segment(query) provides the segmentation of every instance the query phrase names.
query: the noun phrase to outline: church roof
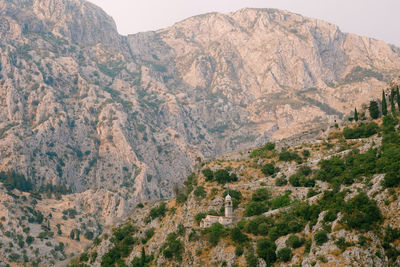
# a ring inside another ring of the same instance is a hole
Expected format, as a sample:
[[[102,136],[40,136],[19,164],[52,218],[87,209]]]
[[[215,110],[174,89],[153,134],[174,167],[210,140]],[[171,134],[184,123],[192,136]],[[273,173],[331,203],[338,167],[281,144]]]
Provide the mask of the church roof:
[[[227,196],[225,198],[226,202],[228,200],[231,200],[232,199],[230,195],[228,193]]]

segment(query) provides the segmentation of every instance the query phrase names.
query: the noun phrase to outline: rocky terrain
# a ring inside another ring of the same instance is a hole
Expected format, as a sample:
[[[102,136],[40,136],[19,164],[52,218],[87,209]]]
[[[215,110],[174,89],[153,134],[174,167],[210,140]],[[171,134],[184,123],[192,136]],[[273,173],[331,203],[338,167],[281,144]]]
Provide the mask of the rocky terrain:
[[[119,215],[127,214],[139,200],[170,197],[174,183],[181,183],[199,160],[262,144],[269,140],[278,140],[347,116],[358,106],[370,99],[379,97],[388,80],[400,74],[400,49],[380,41],[341,32],[337,26],[321,21],[274,9],[245,9],[229,14],[212,13],[193,17],[162,30],[125,36],[119,35],[112,19],[99,8],[86,1],[74,0],[9,0],[0,3],[0,170],[16,170],[32,180],[36,188],[52,185],[65,185],[70,191],[101,195],[114,194],[120,199]]]
[[[115,266],[157,266],[396,266],[400,265],[399,190],[400,180],[397,173],[392,181],[390,173],[400,167],[391,160],[399,155],[399,120],[389,116],[382,120],[352,125],[348,128],[331,129],[328,137],[305,141],[278,151],[272,143],[244,154],[239,158],[230,161],[223,157],[213,161],[203,162],[200,169],[188,177],[182,189],[177,189],[177,199],[154,203],[140,203],[134,213],[118,226],[106,229],[96,242],[71,262],[70,266]],[[200,228],[199,222],[206,214],[223,215],[224,196],[228,191],[236,202],[235,223],[232,227],[224,227],[217,224],[205,229]],[[231,176],[235,174],[239,180],[226,183],[220,176],[221,171]],[[375,130],[364,132],[365,127]],[[353,136],[361,133],[362,137]]]

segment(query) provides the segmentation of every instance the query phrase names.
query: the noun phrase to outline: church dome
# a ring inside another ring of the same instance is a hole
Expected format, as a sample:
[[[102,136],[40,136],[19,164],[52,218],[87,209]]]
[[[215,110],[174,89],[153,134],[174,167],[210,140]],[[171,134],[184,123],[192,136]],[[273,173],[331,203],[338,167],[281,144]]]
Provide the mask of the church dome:
[[[232,199],[230,195],[229,194],[225,197],[225,201],[231,201]]]

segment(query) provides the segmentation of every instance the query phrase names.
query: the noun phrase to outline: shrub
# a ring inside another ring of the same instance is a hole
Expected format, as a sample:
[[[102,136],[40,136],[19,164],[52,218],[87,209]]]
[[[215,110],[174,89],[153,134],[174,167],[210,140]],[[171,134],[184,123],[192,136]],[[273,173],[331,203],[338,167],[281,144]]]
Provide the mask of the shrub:
[[[292,256],[292,252],[290,248],[283,248],[278,251],[277,256],[278,260],[280,260],[282,262],[287,262],[291,260]]]
[[[314,236],[314,239],[317,245],[319,246],[323,244],[328,241],[328,237],[325,231],[321,231],[317,232]]]
[[[214,178],[214,172],[209,168],[205,169],[202,172],[205,177],[206,181],[212,181]]]
[[[197,199],[201,199],[205,198],[207,194],[203,186],[200,186],[196,187],[196,188],[193,193],[194,193],[194,194]]]
[[[231,229],[231,238],[235,243],[242,244],[247,241],[248,241],[248,239],[247,235],[243,234],[240,228],[236,227]]]
[[[347,242],[346,241],[344,237],[340,237],[336,242],[335,240],[335,245],[340,249],[343,251],[347,249],[347,247],[351,246],[354,244]]]
[[[208,240],[212,246],[216,246],[223,235],[224,233],[224,227],[219,223],[214,223],[212,226],[204,230],[207,234]]]
[[[287,162],[292,161],[301,162],[301,157],[295,152],[285,151],[281,153],[280,153],[279,157],[279,161],[285,161]]]
[[[169,233],[166,239],[166,243],[163,246],[163,254],[165,258],[170,259],[174,258],[176,261],[181,262],[182,260],[182,254],[184,250],[183,242],[178,239],[178,235],[175,233]]]
[[[219,169],[221,170],[217,170],[214,175],[215,178],[218,183],[223,184],[229,182],[234,182],[238,180],[238,178],[235,173],[231,175],[228,171],[224,169]]]
[[[392,172],[387,173],[381,183],[384,188],[388,188],[395,187],[399,185],[400,185],[400,177],[398,173],[396,172]]]
[[[248,217],[256,215],[260,215],[263,213],[268,211],[268,206],[266,202],[261,202],[251,201],[247,203],[244,214]]]
[[[347,201],[344,210],[343,222],[350,228],[353,229],[368,231],[378,222],[382,221],[382,217],[381,213],[374,200],[370,200],[366,194],[362,192],[353,198]]]
[[[257,240],[257,254],[259,257],[264,259],[268,266],[275,262],[276,260],[276,254],[275,252],[276,248],[276,244],[272,240],[264,238],[260,238],[262,239]]]
[[[310,157],[311,154],[309,150],[303,150],[302,153],[303,157],[306,158]]]
[[[305,239],[304,238],[300,238],[296,235],[290,235],[286,242],[286,245],[295,249],[300,247],[305,243]]]
[[[30,236],[27,236],[26,239],[26,243],[29,245],[33,243],[34,241],[34,237]]]
[[[270,192],[265,188],[262,188],[255,190],[252,195],[252,201],[256,201],[257,202],[269,200],[270,196]]]
[[[329,210],[325,215],[323,220],[325,221],[323,222],[332,222],[336,220],[337,218],[337,212],[333,210]]]
[[[268,175],[268,176],[272,175],[280,170],[278,169],[280,168],[275,168],[274,164],[270,163],[268,163],[264,165],[261,169],[261,170],[264,175]]]
[[[379,129],[379,127],[375,122],[371,122],[369,123],[364,123],[366,124],[361,123],[355,128],[350,128],[346,127],[343,131],[343,136],[347,139],[367,138],[377,133]]]
[[[152,220],[159,217],[164,217],[166,213],[167,209],[166,207],[166,203],[164,202],[159,205],[159,206],[152,209],[151,210],[149,214],[149,216]]]
[[[275,185],[278,186],[283,186],[287,185],[288,181],[284,178],[277,178],[275,182]]]
[[[272,200],[270,204],[272,209],[276,209],[290,205],[291,201],[290,197],[291,191],[287,192],[283,195],[281,195],[276,198]]]
[[[196,214],[194,218],[197,224],[198,225],[199,225],[202,219],[206,218],[206,213],[201,213],[203,212]]]
[[[243,246],[237,246],[235,250],[235,254],[238,258],[239,256],[240,258],[241,254],[242,256],[244,251]]]
[[[266,157],[268,156],[268,152],[273,151],[275,148],[275,144],[270,142],[269,141],[264,147],[256,149],[250,153],[250,158],[261,157]]]

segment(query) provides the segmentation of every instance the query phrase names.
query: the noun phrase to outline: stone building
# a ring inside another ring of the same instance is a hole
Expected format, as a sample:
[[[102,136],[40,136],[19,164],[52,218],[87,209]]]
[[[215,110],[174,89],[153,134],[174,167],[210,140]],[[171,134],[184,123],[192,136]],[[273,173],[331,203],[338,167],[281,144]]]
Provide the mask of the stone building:
[[[225,226],[231,226],[233,223],[233,219],[234,215],[233,210],[233,205],[231,196],[228,194],[225,198],[225,216],[217,216],[207,215],[207,217],[201,220],[200,225],[201,228],[206,228],[212,226],[212,224],[217,223],[217,222]]]

